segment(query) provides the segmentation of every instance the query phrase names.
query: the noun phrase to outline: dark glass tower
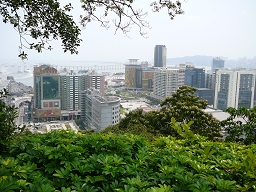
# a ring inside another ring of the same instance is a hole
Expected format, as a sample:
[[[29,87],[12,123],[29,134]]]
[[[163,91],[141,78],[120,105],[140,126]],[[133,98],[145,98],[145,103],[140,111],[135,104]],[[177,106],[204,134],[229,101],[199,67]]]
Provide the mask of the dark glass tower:
[[[154,67],[166,67],[166,56],[167,50],[165,45],[156,45],[154,49]]]

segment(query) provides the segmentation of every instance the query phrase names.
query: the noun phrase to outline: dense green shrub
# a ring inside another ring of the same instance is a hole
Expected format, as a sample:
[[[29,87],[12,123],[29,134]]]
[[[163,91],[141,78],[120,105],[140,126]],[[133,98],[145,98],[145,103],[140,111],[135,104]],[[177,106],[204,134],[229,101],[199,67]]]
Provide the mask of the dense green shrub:
[[[11,141],[14,137],[15,135],[15,131],[19,130],[14,121],[17,116],[17,114],[16,110],[14,106],[10,106],[6,104],[5,99],[6,99],[8,94],[6,90],[5,89],[1,90],[0,91],[0,154],[7,149]]]
[[[23,136],[10,146],[10,154],[5,154],[5,157],[0,157],[0,191],[74,191],[143,191],[151,192],[158,191],[200,191],[204,192],[209,191],[255,191],[256,181],[256,145],[245,146],[233,143],[210,142],[205,140],[205,138],[195,135],[190,139],[177,140],[171,137],[161,137],[152,142],[143,137],[131,135],[125,135],[103,134],[99,133],[91,134],[76,134],[72,132],[67,132],[61,131],[38,135]]]

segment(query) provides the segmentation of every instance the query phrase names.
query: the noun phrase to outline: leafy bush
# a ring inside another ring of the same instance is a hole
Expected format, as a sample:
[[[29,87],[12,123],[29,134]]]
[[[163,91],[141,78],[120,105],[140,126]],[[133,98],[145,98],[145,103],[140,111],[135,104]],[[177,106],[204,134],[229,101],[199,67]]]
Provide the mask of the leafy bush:
[[[17,111],[16,113],[15,107],[7,105],[4,100],[7,96],[8,94],[6,90],[4,89],[2,90],[0,90],[0,155],[3,151],[7,150],[7,148],[14,137],[15,135],[15,131],[19,130],[14,121],[17,116]]]
[[[194,135],[192,140],[189,139],[177,140],[172,137],[160,137],[150,143],[146,138],[132,135],[121,135],[94,133],[95,134],[76,134],[72,132],[61,131],[38,135],[23,136],[11,145],[9,154],[4,157],[0,157],[0,191],[89,191],[93,192],[100,191],[143,191],[147,192],[164,191],[168,192],[173,191],[221,191],[225,192],[230,191],[255,191],[256,182],[256,145],[245,146],[233,143],[209,142],[200,136]]]

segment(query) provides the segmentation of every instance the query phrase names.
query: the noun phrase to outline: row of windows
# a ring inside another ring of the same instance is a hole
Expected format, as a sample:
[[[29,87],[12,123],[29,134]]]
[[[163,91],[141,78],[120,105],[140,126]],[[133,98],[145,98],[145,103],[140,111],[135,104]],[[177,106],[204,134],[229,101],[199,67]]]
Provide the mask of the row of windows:
[[[112,121],[112,124],[118,123],[120,121],[116,120],[118,121]]]
[[[119,118],[119,115],[115,115],[117,116],[112,117],[112,119],[116,119]]]

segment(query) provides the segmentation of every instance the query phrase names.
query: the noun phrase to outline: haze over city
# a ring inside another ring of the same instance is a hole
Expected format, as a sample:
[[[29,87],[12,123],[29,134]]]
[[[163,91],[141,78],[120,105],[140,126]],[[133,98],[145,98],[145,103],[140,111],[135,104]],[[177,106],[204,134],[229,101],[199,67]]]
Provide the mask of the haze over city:
[[[0,0],[0,28],[1,32],[0,65],[0,192],[13,191],[121,191],[171,191],[175,192],[186,191],[223,191],[255,191],[256,187],[256,27],[256,0],[77,0]],[[114,19],[117,21],[107,30],[99,25]],[[159,14],[152,12],[150,5],[156,10],[160,10]],[[149,13],[144,19],[142,13],[136,9]],[[52,37],[60,37],[59,41],[51,41]],[[42,46],[53,51],[45,50],[41,53]],[[12,28],[6,21],[11,23],[17,31]],[[80,32],[79,24],[85,28]],[[123,34],[129,26],[129,33]],[[175,16],[173,21],[168,15]],[[68,15],[72,5],[74,9]],[[100,22],[92,21],[97,18]],[[91,23],[84,25],[91,19]],[[25,49],[26,46],[34,50]]]
[[[213,1],[195,0],[182,1],[182,6],[185,14],[176,16],[172,21],[164,10],[159,13],[152,13],[148,1],[138,1],[135,7],[142,8],[149,13],[146,19],[152,28],[143,30],[147,32],[147,38],[140,36],[137,28],[134,25],[127,37],[119,31],[114,36],[115,30],[113,24],[108,31],[101,27],[99,23],[93,22],[89,23],[86,29],[82,29],[82,37],[83,41],[80,46],[78,55],[70,55],[70,53],[63,53],[61,48],[60,41],[52,41],[53,50],[40,53],[35,51],[25,50],[28,54],[29,59],[27,62],[50,62],[95,61],[125,61],[129,58],[137,58],[141,61],[145,60],[148,61],[153,61],[153,49],[156,44],[162,44],[167,46],[167,58],[179,57],[197,55],[220,56],[230,58],[228,59],[246,57],[251,58],[255,56],[256,44],[256,28],[255,24],[256,12],[256,1],[252,0],[243,1],[241,0],[228,0],[224,1],[218,0]],[[2,46],[0,47],[1,55],[0,60],[19,60],[18,56],[19,34],[8,24],[0,22],[1,34],[1,42]],[[80,2],[71,2],[75,10],[79,9]],[[81,13],[75,12],[75,19]],[[62,3],[64,4],[69,2],[66,0]]]

